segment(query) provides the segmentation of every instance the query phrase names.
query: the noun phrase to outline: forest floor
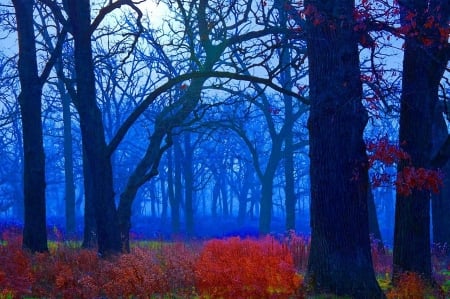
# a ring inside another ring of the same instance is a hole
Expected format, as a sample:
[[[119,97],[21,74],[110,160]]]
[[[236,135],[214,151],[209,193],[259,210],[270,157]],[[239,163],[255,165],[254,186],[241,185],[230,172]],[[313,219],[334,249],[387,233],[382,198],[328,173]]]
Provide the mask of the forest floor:
[[[80,241],[65,240],[57,230],[53,228],[53,235],[57,237],[49,243],[49,252],[31,255],[21,249],[21,235],[16,229],[2,231],[0,242],[0,299],[29,298],[203,298],[337,298],[330,295],[307,296],[307,286],[303,284],[303,276],[306,270],[309,251],[309,238],[292,234],[285,237],[245,238],[235,237],[197,241],[132,240],[131,253],[107,259],[98,258],[95,250],[80,249]],[[434,246],[432,254],[434,275],[439,287],[430,288],[417,275],[408,273],[401,277],[400,282],[396,288],[391,286],[392,260],[392,253],[390,249],[373,242],[372,249],[373,262],[378,281],[388,298],[450,298],[450,263],[447,249],[439,246]]]

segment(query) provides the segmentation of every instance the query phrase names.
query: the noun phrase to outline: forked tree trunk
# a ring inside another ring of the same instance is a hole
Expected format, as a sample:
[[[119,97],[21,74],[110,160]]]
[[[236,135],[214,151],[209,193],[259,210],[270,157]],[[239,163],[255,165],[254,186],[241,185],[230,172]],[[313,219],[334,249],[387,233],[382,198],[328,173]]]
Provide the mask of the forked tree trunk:
[[[79,113],[83,147],[84,160],[87,164],[89,173],[84,179],[89,181],[90,186],[84,191],[89,192],[93,202],[96,224],[98,244],[98,253],[104,256],[121,252],[121,245],[120,234],[114,196],[112,169],[111,163],[106,144],[101,112],[96,101],[95,78],[91,41],[90,12],[90,0],[68,0],[69,17],[73,26],[74,48],[77,91],[77,96],[74,100],[75,107]]]

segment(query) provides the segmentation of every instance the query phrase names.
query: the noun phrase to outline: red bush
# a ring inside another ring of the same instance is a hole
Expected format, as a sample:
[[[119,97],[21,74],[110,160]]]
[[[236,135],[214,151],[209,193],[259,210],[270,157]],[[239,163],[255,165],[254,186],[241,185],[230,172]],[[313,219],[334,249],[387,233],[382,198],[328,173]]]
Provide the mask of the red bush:
[[[35,254],[33,258],[33,271],[36,280],[33,286],[33,296],[45,297],[51,294],[56,297],[71,298],[93,298],[98,296],[100,288],[98,282],[101,275],[100,270],[102,267],[102,262],[97,256],[95,251],[80,249],[72,249],[61,246],[52,253],[45,253]]]
[[[11,295],[15,298],[31,294],[31,290],[34,279],[31,266],[30,255],[26,252],[22,250],[22,243],[20,235],[9,232],[5,232],[2,234],[3,246],[0,242],[0,294]]]
[[[406,272],[401,274],[398,280],[397,285],[394,289],[387,294],[387,298],[404,299],[422,299],[426,297],[426,285],[419,275],[415,273],[411,272]]]
[[[260,240],[242,239],[236,237],[223,240],[213,240],[206,242],[195,267],[197,289],[202,297],[219,298],[283,298],[294,295],[299,288],[302,279],[295,271],[293,259],[287,248],[272,238],[268,237]]]

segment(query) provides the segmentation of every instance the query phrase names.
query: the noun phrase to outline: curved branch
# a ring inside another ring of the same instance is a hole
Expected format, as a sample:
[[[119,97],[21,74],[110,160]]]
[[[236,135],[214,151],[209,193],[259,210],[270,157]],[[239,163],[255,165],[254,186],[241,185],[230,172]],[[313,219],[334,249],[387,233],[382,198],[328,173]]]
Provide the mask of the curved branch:
[[[260,83],[272,89],[281,93],[284,93],[298,99],[300,101],[305,104],[309,104],[308,99],[293,92],[285,89],[272,82],[270,79],[257,77],[250,75],[244,75],[228,72],[209,71],[211,72],[195,72],[183,74],[169,80],[149,94],[134,110],[127,118],[118,130],[109,144],[107,148],[108,155],[112,154],[118,146],[130,128],[134,123],[151,104],[163,93],[167,91],[176,85],[184,81],[197,78],[225,78],[244,81]]]

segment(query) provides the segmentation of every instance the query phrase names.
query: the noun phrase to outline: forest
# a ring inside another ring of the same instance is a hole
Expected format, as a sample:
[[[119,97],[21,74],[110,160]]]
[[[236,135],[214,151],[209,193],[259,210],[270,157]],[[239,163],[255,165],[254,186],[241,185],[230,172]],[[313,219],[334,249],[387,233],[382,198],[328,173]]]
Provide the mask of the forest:
[[[0,2],[0,238],[0,299],[30,296],[74,298],[254,298],[301,298],[322,294],[355,298],[424,298],[423,290],[431,290],[435,299],[450,295],[450,162],[449,107],[450,79],[450,2],[446,0],[5,0]],[[239,277],[242,266],[247,271],[238,283],[213,274],[225,270]],[[263,264],[267,277],[255,270]],[[401,293],[401,289],[415,288],[415,293]],[[171,274],[164,278],[157,276],[169,269]]]

